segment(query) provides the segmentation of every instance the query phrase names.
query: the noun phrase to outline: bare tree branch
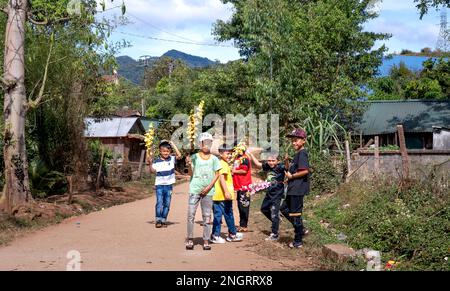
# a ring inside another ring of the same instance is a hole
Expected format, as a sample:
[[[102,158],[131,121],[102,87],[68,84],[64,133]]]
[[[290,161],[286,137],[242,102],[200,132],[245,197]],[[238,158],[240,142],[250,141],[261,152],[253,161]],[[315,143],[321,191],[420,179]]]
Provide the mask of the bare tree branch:
[[[26,105],[27,110],[36,108],[41,102],[43,98],[46,84],[48,77],[48,69],[51,62],[50,61],[54,43],[53,34],[52,36],[49,51],[44,71],[44,73],[41,86],[37,97],[35,100],[31,100],[27,102],[27,107]]]
[[[28,21],[33,24],[42,26],[54,24],[64,23],[74,18],[70,17],[66,17],[58,19],[53,20],[49,20],[47,19],[44,21],[40,21],[33,19],[33,14],[30,12],[28,12],[27,15]]]

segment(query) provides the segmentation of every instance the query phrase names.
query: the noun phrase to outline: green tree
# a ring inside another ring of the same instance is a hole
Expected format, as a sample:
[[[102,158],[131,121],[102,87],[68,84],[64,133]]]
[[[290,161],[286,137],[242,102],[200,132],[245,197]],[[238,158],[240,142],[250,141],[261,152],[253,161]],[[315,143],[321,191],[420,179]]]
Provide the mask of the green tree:
[[[351,125],[354,114],[354,103],[348,101],[363,96],[361,85],[365,84],[376,71],[381,62],[385,47],[373,49],[375,41],[385,39],[388,35],[363,31],[363,24],[377,16],[368,9],[370,1],[343,0],[326,1],[322,0],[308,1],[278,0],[274,1],[262,0],[223,0],[224,3],[232,3],[235,7],[233,16],[228,22],[218,21],[215,26],[215,34],[219,41],[234,40],[240,50],[241,55],[248,60],[249,66],[255,76],[254,89],[255,98],[260,111],[279,113],[283,125],[307,118],[302,110],[303,106],[308,105],[313,109],[322,110],[328,108],[340,113],[339,120],[347,125]]]
[[[194,82],[198,77],[199,70],[188,67],[184,62],[167,59],[164,59],[156,65],[157,69],[150,71],[154,73],[152,76],[156,82],[154,88],[149,88],[149,94],[147,111],[146,115],[149,117],[163,119],[167,119],[177,113],[188,113],[195,105],[197,101],[193,96],[192,88]]]
[[[425,14],[427,14],[430,7],[436,8],[436,9],[443,6],[448,7],[450,7],[450,0],[414,0],[415,3],[419,3],[415,6],[419,9],[420,15],[420,19],[422,19]]]
[[[450,98],[450,65],[448,60],[444,58],[434,59],[430,58],[423,63],[423,69],[418,72],[412,72],[403,62],[398,66],[393,66],[390,71],[389,76],[377,78],[373,78],[369,83],[369,88],[373,91],[369,98],[371,100],[391,100],[414,99],[446,99]]]
[[[99,74],[91,74],[98,71],[99,64],[109,62],[99,62],[101,56],[99,47],[104,44],[106,32],[110,29],[108,24],[95,22],[95,17],[97,2],[92,0],[82,1],[80,14],[70,15],[68,9],[69,0],[55,2],[44,0],[27,1],[13,0],[5,0],[0,2],[7,15],[5,30],[4,56],[3,76],[2,81],[4,92],[4,149],[3,154],[5,166],[5,176],[6,180],[4,194],[5,208],[10,212],[17,206],[32,200],[28,176],[27,140],[25,138],[27,116],[43,104],[53,102],[70,110],[75,110],[78,103],[70,104],[70,102],[76,102],[76,98],[64,98],[65,102],[58,102],[62,96],[69,96],[73,97],[80,94],[87,84]],[[57,76],[66,70],[71,73],[70,80],[58,91],[54,85],[60,84],[60,80],[69,75]],[[51,70],[54,70],[55,81],[50,88]],[[73,50],[69,56],[63,55],[69,48]],[[30,41],[39,40],[37,42],[30,46]],[[48,92],[52,92],[53,98],[49,98]],[[30,64],[35,67],[36,71],[31,70]],[[67,42],[60,41],[65,37]],[[39,76],[32,73],[40,72]],[[28,50],[25,56],[25,46]],[[71,126],[69,121],[66,126]],[[108,50],[107,44],[104,50]],[[71,89],[68,94],[67,88]]]

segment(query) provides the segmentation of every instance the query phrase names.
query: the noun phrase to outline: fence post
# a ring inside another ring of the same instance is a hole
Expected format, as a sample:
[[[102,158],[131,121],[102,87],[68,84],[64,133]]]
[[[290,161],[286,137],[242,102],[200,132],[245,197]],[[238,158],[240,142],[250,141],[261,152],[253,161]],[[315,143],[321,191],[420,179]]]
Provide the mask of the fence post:
[[[138,170],[138,178],[141,179],[142,175],[142,170],[145,157],[145,152],[147,151],[143,150],[141,152],[139,167]]]
[[[99,165],[99,169],[97,177],[96,186],[96,193],[99,189],[100,177],[101,176],[103,160],[104,158],[105,150],[103,146],[100,148],[102,148],[100,164]]]
[[[348,182],[350,173],[352,172],[351,169],[351,159],[350,150],[349,141],[347,140],[346,139],[345,144],[346,157],[347,163],[347,169],[346,182]]]
[[[379,173],[379,165],[380,161],[379,148],[379,136],[375,136],[375,141],[374,158],[374,169],[375,175],[378,175]]]
[[[400,150],[402,157],[402,179],[408,179],[409,175],[409,160],[406,145],[404,133],[403,125],[397,125],[397,129],[399,142],[400,146]]]
[[[69,192],[68,203],[69,205],[72,204],[73,196],[73,178],[72,180],[73,176],[71,175],[69,176],[67,176],[67,180],[69,185]]]

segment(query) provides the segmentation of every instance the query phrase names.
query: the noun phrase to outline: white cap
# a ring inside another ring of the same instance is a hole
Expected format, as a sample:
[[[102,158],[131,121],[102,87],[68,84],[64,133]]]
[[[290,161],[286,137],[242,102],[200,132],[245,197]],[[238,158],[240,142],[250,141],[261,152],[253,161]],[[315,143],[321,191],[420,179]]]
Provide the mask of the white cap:
[[[206,140],[210,140],[212,141],[214,140],[211,134],[207,132],[203,132],[205,133],[201,133],[199,137],[199,141],[202,142]]]

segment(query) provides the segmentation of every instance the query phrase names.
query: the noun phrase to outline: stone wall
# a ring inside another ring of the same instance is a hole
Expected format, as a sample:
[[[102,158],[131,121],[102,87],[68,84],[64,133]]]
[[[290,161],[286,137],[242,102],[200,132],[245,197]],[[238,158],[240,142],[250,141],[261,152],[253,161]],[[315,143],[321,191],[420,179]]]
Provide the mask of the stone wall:
[[[366,180],[372,178],[377,175],[391,177],[395,179],[399,179],[403,176],[402,171],[402,157],[399,151],[390,151],[380,152],[378,167],[378,172],[376,169],[377,165],[373,151],[361,151],[352,154],[351,159],[351,170],[355,171],[350,177],[350,179]],[[428,179],[433,175],[441,179],[444,183],[449,184],[450,160],[450,151],[422,150],[408,150],[410,174],[410,178],[423,179]]]

